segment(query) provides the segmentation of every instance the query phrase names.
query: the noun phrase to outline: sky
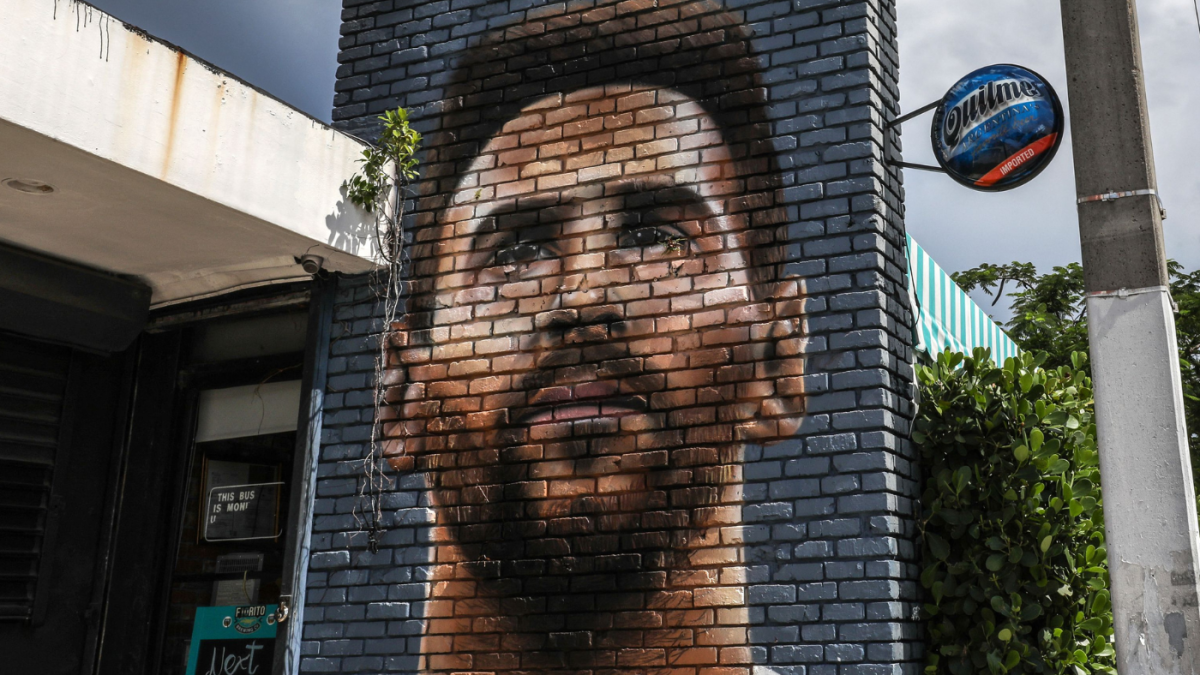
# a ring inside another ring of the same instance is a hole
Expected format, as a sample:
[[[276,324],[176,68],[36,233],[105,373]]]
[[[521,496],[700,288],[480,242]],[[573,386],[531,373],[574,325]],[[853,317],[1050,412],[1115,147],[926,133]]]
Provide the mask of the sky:
[[[1041,73],[1055,87],[1068,110],[1068,131],[1063,147],[1043,174],[1020,188],[999,194],[974,192],[937,173],[905,171],[907,229],[947,272],[966,269],[984,262],[1030,261],[1042,270],[1080,260],[1067,95],[1059,5],[1049,0],[898,0],[902,110],[909,111],[940,98],[956,80],[977,68],[996,63],[1016,63]],[[92,0],[97,7],[203,58],[323,121],[330,120],[340,22],[340,2],[333,0]],[[1190,269],[1200,268],[1200,172],[1196,167],[1200,144],[1195,122],[1200,106],[1200,32],[1192,0],[1140,0],[1138,9],[1159,191],[1169,215],[1164,224],[1167,253]],[[934,165],[929,138],[930,113],[904,124],[905,160]]]
[[[944,175],[906,170],[906,225],[910,233],[946,271],[964,270],[982,262],[1003,263],[1017,260],[1035,263],[1040,271],[1081,260],[1061,22],[1059,3],[1046,0],[898,0],[902,110],[909,111],[940,98],[964,74],[993,63],[1015,63],[1036,70],[1051,82],[1068,110],[1068,134],[1057,156],[1042,174],[1026,185],[1004,193],[981,193],[959,186]],[[1200,104],[1200,33],[1192,0],[1138,0],[1138,10],[1151,130],[1160,194],[1169,217],[1163,222],[1167,254],[1192,270],[1200,266],[1200,174],[1195,163],[1200,154],[1200,136],[1194,128]],[[935,165],[929,139],[931,113],[904,124],[905,160]],[[1005,312],[993,314],[1003,320]]]
[[[88,0],[95,7],[160,39],[170,42],[319,119],[328,122],[331,116],[337,60],[341,7],[340,0]]]

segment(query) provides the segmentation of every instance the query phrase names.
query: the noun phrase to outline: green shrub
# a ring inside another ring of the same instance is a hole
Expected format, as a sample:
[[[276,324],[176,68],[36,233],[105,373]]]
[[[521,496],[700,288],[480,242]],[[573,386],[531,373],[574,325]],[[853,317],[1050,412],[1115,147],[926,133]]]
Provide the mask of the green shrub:
[[[980,673],[1115,673],[1110,604],[1091,383],[1082,353],[1072,355],[1071,366],[1043,370],[1044,356],[1022,355],[997,368],[982,348],[969,357],[944,352],[932,366],[917,366],[922,400],[912,439],[919,447],[925,482],[922,498],[922,585],[926,589],[927,673],[961,675]]]

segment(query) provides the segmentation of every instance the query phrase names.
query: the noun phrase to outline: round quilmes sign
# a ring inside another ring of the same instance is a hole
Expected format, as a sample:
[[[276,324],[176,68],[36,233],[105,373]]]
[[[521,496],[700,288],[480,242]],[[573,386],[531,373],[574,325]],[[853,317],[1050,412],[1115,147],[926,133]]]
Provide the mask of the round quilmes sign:
[[[959,81],[948,91],[935,111],[932,127],[932,142],[934,153],[941,167],[955,180],[976,190],[1001,191],[1016,187],[1033,178],[1048,165],[1060,145],[1063,133],[1064,115],[1060,101],[1050,84],[1038,74],[1021,66],[998,64],[976,70]]]

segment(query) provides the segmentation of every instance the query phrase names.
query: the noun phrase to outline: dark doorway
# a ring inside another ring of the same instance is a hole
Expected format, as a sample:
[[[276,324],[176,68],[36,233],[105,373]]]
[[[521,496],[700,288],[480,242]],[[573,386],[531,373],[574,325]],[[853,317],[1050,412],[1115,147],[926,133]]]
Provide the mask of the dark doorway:
[[[127,382],[131,372],[130,354],[103,356],[11,335],[0,335],[0,654],[4,655],[4,671],[74,674],[88,671],[90,649],[98,627],[109,519],[125,413]]]
[[[309,318],[308,307],[295,307],[194,321],[142,337],[144,369],[139,370],[127,451],[98,664],[102,675],[185,674],[197,608],[275,605],[288,593],[289,539],[296,525],[292,495],[298,480],[295,469]],[[252,512],[209,523],[217,496],[228,490],[255,494]]]
[[[105,355],[0,331],[0,651],[3,671],[82,675],[183,675],[197,608],[270,605],[301,597],[304,563],[297,551],[311,513],[313,450],[319,427],[320,392],[332,309],[332,286],[323,282],[183,307],[155,318],[125,352]],[[275,664],[258,663],[278,672],[284,654],[292,656],[300,638],[292,623],[278,631]],[[256,498],[223,509],[237,518],[212,518],[214,500],[252,492]]]

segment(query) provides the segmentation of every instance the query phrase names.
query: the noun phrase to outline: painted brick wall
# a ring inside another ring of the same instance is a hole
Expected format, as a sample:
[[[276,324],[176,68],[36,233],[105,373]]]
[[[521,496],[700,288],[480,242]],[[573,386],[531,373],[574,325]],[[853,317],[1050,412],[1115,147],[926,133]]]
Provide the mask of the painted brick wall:
[[[412,202],[408,313],[393,338],[386,434],[391,480],[378,552],[372,553],[354,508],[371,415],[374,304],[364,279],[342,279],[332,350],[302,666],[308,672],[475,671],[665,672],[714,675],[916,672],[917,649],[911,508],[916,478],[906,440],[911,381],[899,176],[881,160],[897,108],[894,7],[888,2],[457,1],[411,2],[346,3],[334,119],[345,129],[369,137],[379,111],[404,105],[426,137],[421,181]]]

